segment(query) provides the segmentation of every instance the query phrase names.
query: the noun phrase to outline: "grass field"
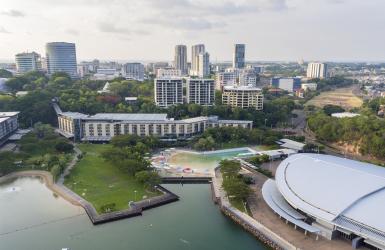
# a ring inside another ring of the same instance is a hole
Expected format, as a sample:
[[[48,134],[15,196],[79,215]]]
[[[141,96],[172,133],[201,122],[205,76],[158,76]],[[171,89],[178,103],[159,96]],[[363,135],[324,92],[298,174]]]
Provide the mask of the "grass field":
[[[69,177],[65,181],[65,185],[88,201],[92,203],[98,212],[102,213],[101,206],[108,204],[115,203],[117,210],[127,209],[129,201],[135,201],[142,200],[144,196],[152,197],[160,194],[158,193],[153,193],[145,190],[144,186],[136,181],[133,177],[121,172],[119,169],[102,159],[100,155],[103,151],[112,145],[88,144],[80,144],[78,146],[85,155],[77,164],[72,171]]]
[[[361,99],[353,94],[353,88],[351,87],[349,88],[341,88],[331,91],[323,92],[319,95],[313,98],[306,103],[306,105],[313,105],[321,108],[328,104],[337,105],[342,107],[346,109],[349,109],[357,107],[361,107],[362,103],[363,103],[362,99]]]
[[[239,210],[244,213],[249,214],[247,215],[252,216],[252,214],[250,210],[246,208],[246,207],[243,201],[239,199],[229,199],[229,201],[233,207],[237,208]]]

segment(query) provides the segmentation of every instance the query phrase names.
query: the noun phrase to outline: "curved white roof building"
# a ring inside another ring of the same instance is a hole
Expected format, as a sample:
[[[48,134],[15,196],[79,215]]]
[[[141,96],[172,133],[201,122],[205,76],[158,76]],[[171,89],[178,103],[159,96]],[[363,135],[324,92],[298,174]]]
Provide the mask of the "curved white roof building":
[[[276,213],[284,213],[284,217],[298,226],[304,228],[297,224],[298,218],[293,218],[293,212],[298,212],[306,217],[299,220],[321,231],[318,233],[330,239],[336,236],[341,235],[352,240],[354,246],[366,244],[385,250],[385,168],[379,167],[375,165],[327,155],[311,154],[297,154],[289,157],[281,163],[276,172],[275,181],[270,180],[265,183],[262,191],[266,202]]]

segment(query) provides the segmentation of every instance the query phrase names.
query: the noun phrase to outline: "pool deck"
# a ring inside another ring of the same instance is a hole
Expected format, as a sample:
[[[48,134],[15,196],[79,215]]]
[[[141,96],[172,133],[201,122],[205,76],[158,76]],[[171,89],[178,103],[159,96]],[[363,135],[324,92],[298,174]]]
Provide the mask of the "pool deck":
[[[170,162],[171,159],[179,154],[190,154],[195,156],[199,155],[204,156],[209,156],[218,154],[222,154],[236,152],[247,151],[256,154],[260,151],[253,149],[254,145],[249,147],[241,147],[228,149],[209,151],[201,151],[203,152],[188,149],[180,148],[174,148],[171,150],[163,151],[153,157],[155,158],[160,157],[164,157],[168,169],[164,169],[162,164],[160,164],[154,159],[152,162],[153,166],[160,171],[160,174],[163,178],[170,177],[178,178],[185,177],[203,178],[208,177],[214,177],[214,167],[207,168],[207,171],[203,171],[199,168],[193,168],[191,172],[185,172],[179,168],[179,169],[175,167],[181,164],[174,162]],[[232,156],[228,158],[233,158]]]

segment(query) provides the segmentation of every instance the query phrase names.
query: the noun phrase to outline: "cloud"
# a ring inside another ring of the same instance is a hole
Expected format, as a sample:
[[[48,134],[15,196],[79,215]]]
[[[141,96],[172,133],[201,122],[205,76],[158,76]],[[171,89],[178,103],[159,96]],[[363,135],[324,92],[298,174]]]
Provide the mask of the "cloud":
[[[266,4],[265,6],[267,10],[278,11],[287,10],[288,8],[287,1],[285,0],[267,0],[265,4]]]
[[[237,1],[233,0],[217,1],[191,0],[142,0],[148,7],[156,10],[164,12],[183,11],[182,13],[187,13],[191,15],[199,16],[203,14],[208,15],[214,16],[223,15],[236,15],[244,13],[252,13],[260,11],[271,10],[282,10],[287,9],[287,0],[251,0]]]
[[[288,9],[286,0],[229,0],[213,0],[209,1],[205,0],[141,0],[144,4],[143,8],[151,9],[153,17],[141,19],[142,23],[161,26],[165,28],[169,28],[175,30],[189,31],[200,30],[210,30],[219,29],[224,27],[235,18],[243,17],[248,14],[257,13],[263,11],[280,11]]]
[[[132,30],[128,28],[122,27],[118,27],[114,24],[110,22],[100,22],[98,26],[99,31],[106,33],[114,33],[122,35],[148,35],[149,33],[148,31],[140,30]]]
[[[150,18],[144,19],[141,21],[143,24],[154,25],[158,25],[167,28],[175,30],[187,31],[190,30],[210,30],[216,28],[221,28],[227,25],[223,22],[213,22],[203,18],[183,17],[175,17],[171,19],[169,18],[161,17],[159,18]]]
[[[79,35],[79,31],[75,29],[67,29],[66,32],[71,35],[78,36]]]
[[[5,34],[9,34],[12,32],[10,32],[4,28],[5,27],[0,26],[0,33]]]
[[[24,17],[25,15],[26,14],[18,10],[11,9],[6,11],[1,11],[0,14],[3,15],[9,16],[12,17]]]
[[[329,3],[336,4],[341,4],[345,3],[345,0],[328,0]]]

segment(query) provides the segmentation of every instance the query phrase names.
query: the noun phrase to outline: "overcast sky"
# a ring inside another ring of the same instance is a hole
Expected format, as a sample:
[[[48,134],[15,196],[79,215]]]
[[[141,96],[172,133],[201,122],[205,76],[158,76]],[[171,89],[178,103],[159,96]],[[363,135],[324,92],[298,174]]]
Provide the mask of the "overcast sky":
[[[189,46],[196,43],[204,43],[211,56],[211,61],[231,60],[233,43],[246,43],[246,60],[299,60],[344,61],[352,60],[373,61],[385,61],[385,0],[134,0],[1,0],[0,9],[0,59],[13,59],[16,52],[33,51],[43,54],[45,42],[60,41],[75,42],[77,47],[78,60],[98,58],[104,60],[172,60],[174,44],[185,44]]]

